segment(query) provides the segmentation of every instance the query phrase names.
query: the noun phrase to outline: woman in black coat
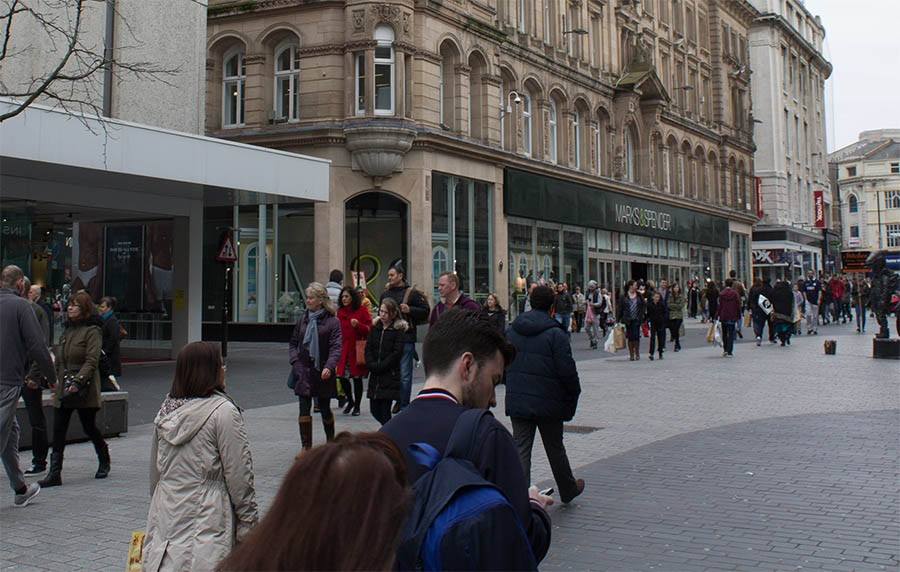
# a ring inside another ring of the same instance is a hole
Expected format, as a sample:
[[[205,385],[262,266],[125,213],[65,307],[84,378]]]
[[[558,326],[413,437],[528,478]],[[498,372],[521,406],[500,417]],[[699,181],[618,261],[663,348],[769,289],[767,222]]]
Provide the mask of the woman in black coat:
[[[391,298],[386,297],[382,300],[378,318],[374,321],[367,340],[365,353],[366,365],[370,373],[369,378],[367,395],[370,400],[370,410],[375,418],[383,425],[391,418],[391,403],[401,398],[402,386],[400,368],[404,345],[404,337],[409,326],[407,322],[400,318],[399,305]]]
[[[781,342],[781,346],[790,345],[790,339],[793,328],[793,320],[794,298],[790,283],[786,281],[781,281],[776,284],[771,295],[771,301],[773,308],[773,319],[775,326],[775,333]]]
[[[98,312],[103,320],[102,333],[102,352],[99,366],[101,377],[101,384],[103,391],[113,391],[119,389],[114,379],[122,375],[120,351],[119,322],[114,310],[116,303],[116,298],[106,296],[102,298],[98,306]]]
[[[640,328],[646,316],[646,300],[638,291],[637,284],[634,280],[629,280],[625,286],[625,292],[621,297],[617,306],[617,321],[625,326],[627,344],[631,361],[639,360]]]
[[[649,359],[654,360],[653,355],[658,341],[658,355],[660,360],[663,359],[663,353],[665,348],[666,332],[665,330],[668,317],[668,310],[666,305],[658,291],[653,291],[652,295],[647,304],[646,313],[650,331],[650,344]]]
[[[501,306],[495,294],[491,293],[487,298],[483,309],[482,314],[498,331],[505,334],[506,326],[506,312]]]
[[[720,293],[714,281],[710,280],[705,293],[708,306],[709,318],[711,322],[717,313],[719,293]]]

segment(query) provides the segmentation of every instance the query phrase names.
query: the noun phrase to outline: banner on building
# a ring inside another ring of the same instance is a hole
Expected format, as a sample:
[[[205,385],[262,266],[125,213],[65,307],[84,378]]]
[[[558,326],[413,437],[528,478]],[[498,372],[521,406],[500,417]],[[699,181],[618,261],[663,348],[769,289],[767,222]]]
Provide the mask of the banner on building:
[[[116,310],[120,312],[136,312],[142,308],[142,287],[144,244],[144,227],[140,225],[133,226],[108,226],[105,230],[105,274],[104,289],[105,295],[115,297],[117,301]]]
[[[761,192],[761,177],[755,177],[755,187],[757,211],[757,216],[762,218],[763,214]]]
[[[814,207],[814,226],[817,228],[825,228],[825,216],[824,193],[821,189],[813,191]]]

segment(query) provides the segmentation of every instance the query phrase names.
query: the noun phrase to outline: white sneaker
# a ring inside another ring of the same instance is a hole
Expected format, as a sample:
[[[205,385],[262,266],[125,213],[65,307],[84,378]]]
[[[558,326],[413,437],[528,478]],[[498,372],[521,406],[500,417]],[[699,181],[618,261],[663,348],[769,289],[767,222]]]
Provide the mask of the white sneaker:
[[[31,483],[27,488],[24,494],[15,494],[14,505],[18,507],[24,507],[28,505],[35,496],[39,493],[41,489],[40,485],[36,483]]]

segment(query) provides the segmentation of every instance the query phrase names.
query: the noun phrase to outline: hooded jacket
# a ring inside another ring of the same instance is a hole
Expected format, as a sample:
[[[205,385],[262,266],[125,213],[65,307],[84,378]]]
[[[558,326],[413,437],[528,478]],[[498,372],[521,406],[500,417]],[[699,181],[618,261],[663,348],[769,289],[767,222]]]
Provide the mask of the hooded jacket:
[[[741,304],[739,295],[732,287],[725,287],[719,294],[718,299],[718,303],[714,317],[724,321],[736,321],[741,319]]]
[[[417,340],[417,329],[416,324],[425,322],[429,317],[431,311],[427,301],[415,288],[409,294],[407,304],[410,310],[408,314],[401,313],[401,317],[407,322],[408,326],[404,338],[404,343],[415,343]],[[411,287],[405,280],[399,286],[387,288],[379,297],[379,307],[385,298],[391,298],[397,303],[398,307],[402,304],[407,292]]]
[[[57,374],[58,383],[53,393],[53,407],[72,407],[62,404],[60,400],[65,386],[64,380],[67,374],[76,378],[81,385],[88,384],[88,390],[84,399],[77,404],[75,408],[101,408],[101,382],[99,369],[102,341],[102,320],[96,315],[92,315],[86,321],[78,323],[69,322],[63,332],[55,349]]]
[[[407,321],[397,318],[386,329],[379,318],[374,323],[370,331],[365,350],[366,364],[370,372],[367,395],[371,399],[377,399],[400,400],[402,387],[400,366],[404,347],[405,334],[409,326]]]
[[[212,570],[250,530],[258,522],[251,453],[240,410],[227,395],[215,391],[210,397],[181,400],[167,399],[154,421],[155,430],[151,448],[150,479],[151,502],[143,551],[143,571],[182,570],[203,571]]]
[[[521,314],[506,331],[507,338],[516,348],[516,357],[506,370],[506,396],[505,400],[506,414],[511,417],[539,421],[567,421],[574,417],[581,390],[576,366],[571,351],[569,339],[564,328],[546,312],[537,309]]]

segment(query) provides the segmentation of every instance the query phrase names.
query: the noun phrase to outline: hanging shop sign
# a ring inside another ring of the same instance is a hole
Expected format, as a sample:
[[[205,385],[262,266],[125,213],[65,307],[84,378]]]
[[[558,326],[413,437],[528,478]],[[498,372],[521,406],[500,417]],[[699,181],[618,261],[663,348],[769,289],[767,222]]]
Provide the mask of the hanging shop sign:
[[[728,219],[598,188],[508,168],[505,172],[504,191],[504,211],[506,215],[635,234],[725,248],[729,247],[729,230]]]
[[[814,205],[814,226],[817,228],[825,228],[825,215],[824,192],[820,190],[813,191]]]
[[[865,273],[871,271],[866,265],[866,260],[871,252],[868,251],[841,251],[842,270],[846,273]]]

